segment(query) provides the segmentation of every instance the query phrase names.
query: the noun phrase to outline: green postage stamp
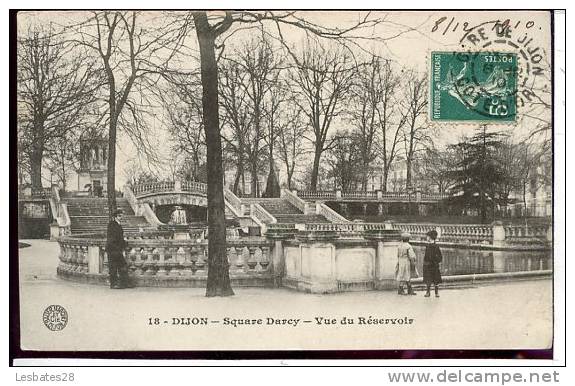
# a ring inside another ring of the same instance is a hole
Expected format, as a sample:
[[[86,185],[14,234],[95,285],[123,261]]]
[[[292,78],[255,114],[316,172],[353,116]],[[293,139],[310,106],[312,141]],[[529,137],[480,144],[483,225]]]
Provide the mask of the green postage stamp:
[[[432,121],[482,121],[494,123],[503,122],[512,122],[516,120],[517,60],[517,55],[513,53],[495,52],[432,52],[431,65],[431,109],[430,114]]]

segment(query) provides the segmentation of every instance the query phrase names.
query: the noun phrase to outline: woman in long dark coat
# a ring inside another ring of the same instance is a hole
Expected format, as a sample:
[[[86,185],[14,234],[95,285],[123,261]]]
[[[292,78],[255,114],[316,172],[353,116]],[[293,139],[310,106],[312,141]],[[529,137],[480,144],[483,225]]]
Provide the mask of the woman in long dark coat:
[[[425,297],[430,297],[430,288],[433,283],[436,297],[439,297],[438,284],[442,282],[442,280],[439,266],[442,261],[442,255],[439,246],[437,246],[436,241],[438,235],[436,230],[432,230],[427,233],[428,244],[426,247],[423,264],[423,281],[426,285],[426,292]]]

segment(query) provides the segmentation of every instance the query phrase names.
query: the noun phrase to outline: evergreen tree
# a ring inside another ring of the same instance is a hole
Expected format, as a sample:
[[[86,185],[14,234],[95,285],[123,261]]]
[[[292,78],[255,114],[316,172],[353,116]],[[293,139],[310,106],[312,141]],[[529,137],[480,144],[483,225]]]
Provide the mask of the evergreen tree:
[[[498,194],[498,188],[504,181],[506,177],[505,171],[499,159],[499,154],[505,135],[500,132],[488,132],[485,125],[475,131],[474,135],[450,147],[459,155],[459,160],[452,172],[455,183],[451,189],[453,203],[464,208],[472,208],[477,210],[483,222],[487,219],[488,209],[493,216],[495,204],[501,204],[502,197]]]

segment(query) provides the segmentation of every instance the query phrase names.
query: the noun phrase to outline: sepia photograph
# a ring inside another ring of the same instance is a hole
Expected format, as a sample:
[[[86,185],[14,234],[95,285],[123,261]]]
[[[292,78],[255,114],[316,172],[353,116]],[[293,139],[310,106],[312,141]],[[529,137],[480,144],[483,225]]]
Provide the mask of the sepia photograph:
[[[555,232],[565,233],[564,225],[554,222],[554,182],[565,177],[554,172],[556,126],[554,80],[565,83],[565,47],[556,46],[556,11],[326,10],[109,10],[11,10],[11,134],[13,138],[11,173],[12,240],[18,247],[10,252],[12,358],[49,357],[131,358],[151,356],[211,359],[305,357],[321,358],[472,358],[554,359],[556,316],[557,266],[564,276],[565,254],[556,252]]]

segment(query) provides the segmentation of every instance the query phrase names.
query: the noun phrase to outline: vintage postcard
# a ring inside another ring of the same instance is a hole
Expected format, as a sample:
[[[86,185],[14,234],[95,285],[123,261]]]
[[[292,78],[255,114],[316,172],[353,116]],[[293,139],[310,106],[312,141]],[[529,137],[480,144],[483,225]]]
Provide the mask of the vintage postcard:
[[[272,352],[371,352],[371,358],[399,357],[407,349],[414,358],[423,350],[473,350],[478,357],[551,359],[558,344],[554,330],[554,286],[558,285],[556,266],[564,267],[565,256],[554,248],[555,235],[565,233],[554,221],[554,87],[556,56],[554,11],[170,11],[13,11],[15,54],[13,72],[17,164],[13,165],[13,187],[17,186],[18,246],[10,263],[17,265],[14,287],[17,297],[14,357],[25,358],[31,353],[84,353],[104,358],[114,353],[163,352],[195,353],[194,358],[214,358],[225,353]],[[445,351],[441,357],[458,358],[458,351]]]

